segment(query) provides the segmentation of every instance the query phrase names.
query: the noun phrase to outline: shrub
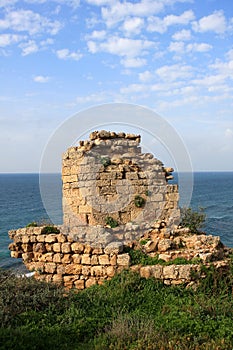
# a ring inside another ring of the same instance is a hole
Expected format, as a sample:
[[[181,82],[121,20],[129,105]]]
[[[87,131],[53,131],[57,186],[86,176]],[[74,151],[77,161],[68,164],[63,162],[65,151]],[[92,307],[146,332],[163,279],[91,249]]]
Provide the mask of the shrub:
[[[199,233],[199,231],[203,226],[205,222],[206,216],[206,215],[203,208],[199,208],[199,210],[198,211],[194,211],[190,208],[186,208],[186,207],[181,209],[181,221],[180,226],[183,227],[187,227],[190,229],[191,233],[195,234]]]
[[[118,222],[114,219],[112,217],[108,216],[106,219],[106,225],[108,225],[112,228],[114,228],[118,226]]]
[[[138,195],[136,197],[135,195],[134,202],[135,206],[140,208],[140,207],[144,206],[145,202],[145,199],[142,197]]]
[[[38,226],[37,222],[31,222],[27,224],[26,227],[37,227]]]
[[[41,233],[42,234],[58,233],[60,233],[60,231],[57,227],[50,225],[52,226],[46,226],[42,228]]]
[[[111,159],[108,157],[101,157],[101,163],[104,167],[108,167],[106,166],[111,165]]]

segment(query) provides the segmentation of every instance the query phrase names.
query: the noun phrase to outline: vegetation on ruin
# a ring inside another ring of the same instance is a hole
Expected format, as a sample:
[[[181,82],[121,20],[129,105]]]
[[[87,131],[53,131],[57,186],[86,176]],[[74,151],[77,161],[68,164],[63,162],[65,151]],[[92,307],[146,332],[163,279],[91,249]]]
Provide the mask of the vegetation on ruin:
[[[42,228],[41,233],[42,234],[47,234],[56,233],[56,234],[60,233],[60,231],[56,226],[50,225],[48,226],[46,226]]]
[[[101,160],[101,164],[105,167],[108,167],[106,166],[111,165],[111,159],[108,157],[101,157],[100,162]]]
[[[135,206],[139,208],[144,206],[145,204],[145,199],[139,195],[136,195],[134,199],[134,202]]]
[[[27,224],[26,227],[37,227],[38,226],[37,222],[31,222]]]
[[[233,285],[232,274],[233,270],[232,265],[228,272],[216,272],[213,268],[207,271],[207,278],[201,281],[196,290],[182,286],[167,286],[151,278],[147,279],[142,278],[136,273],[125,271],[100,286],[93,286],[88,289],[78,292],[64,292],[62,287],[37,281],[32,278],[20,278],[9,272],[1,271],[0,276],[0,349],[32,350],[37,349],[116,350],[128,349],[133,350],[174,350],[228,350],[233,348]]]
[[[111,226],[109,227],[114,228],[118,226],[118,222],[113,218],[109,216],[107,217],[105,223],[106,221],[106,225]]]
[[[176,258],[167,262],[162,259],[160,259],[158,254],[154,257],[152,257],[147,254],[142,250],[144,249],[133,249],[125,246],[124,251],[125,252],[129,253],[130,257],[130,264],[133,265],[140,265],[144,266],[149,265],[156,265],[158,264],[166,266],[171,265],[180,265],[193,264],[197,264],[201,263],[201,259],[199,258],[194,258],[189,260],[185,258],[181,257]]]
[[[204,208],[200,208],[197,210],[196,211],[191,208],[189,208],[183,207],[185,208],[181,208],[181,221],[180,226],[183,227],[188,227],[193,234],[197,234],[199,233],[201,228],[204,226],[206,218],[206,214],[204,212]]]

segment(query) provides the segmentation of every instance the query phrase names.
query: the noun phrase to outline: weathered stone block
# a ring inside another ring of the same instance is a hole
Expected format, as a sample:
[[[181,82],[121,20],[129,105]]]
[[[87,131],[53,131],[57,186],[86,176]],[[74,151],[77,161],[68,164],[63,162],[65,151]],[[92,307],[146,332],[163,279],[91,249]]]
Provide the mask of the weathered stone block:
[[[130,257],[128,253],[126,253],[124,254],[118,255],[117,258],[117,265],[122,266],[128,267],[130,262]]]
[[[57,263],[61,263],[63,255],[60,253],[55,253],[53,256],[53,262]]]
[[[103,267],[101,266],[92,266],[91,269],[91,276],[94,276],[99,277],[103,275]]]
[[[163,269],[163,275],[164,279],[176,279],[178,276],[178,270],[176,265],[171,265],[169,266],[164,266]]]
[[[54,243],[53,246],[53,251],[56,252],[60,253],[61,251],[61,243]]]
[[[68,242],[64,243],[62,243],[61,248],[61,252],[64,253],[70,253],[71,251],[71,244]]]
[[[99,255],[99,264],[102,265],[109,265],[110,263],[109,256],[106,254],[102,254],[104,255]]]
[[[46,263],[44,267],[45,271],[46,272],[52,274],[54,274],[56,270],[57,266],[56,264],[51,262],[52,263]]]
[[[73,263],[78,264],[82,263],[81,262],[81,258],[83,257],[79,254],[73,254],[72,257]]]
[[[112,242],[110,243],[106,246],[104,250],[105,254],[109,254],[109,255],[122,253],[123,249],[123,243],[121,242]]]
[[[91,259],[89,254],[83,254],[82,256],[81,263],[85,265],[90,265],[91,263]]]
[[[96,284],[97,284],[97,280],[93,277],[88,278],[85,282],[85,287],[88,288]]]
[[[78,275],[82,273],[82,265],[78,264],[74,264],[70,263],[72,264],[67,264],[65,267],[65,274],[70,275]]]
[[[150,266],[144,266],[140,268],[140,276],[146,278],[147,278],[151,277],[152,273],[151,268]]]
[[[75,288],[79,289],[80,290],[84,289],[85,287],[85,281],[81,279],[79,280],[74,281]]]
[[[57,235],[55,234],[49,234],[45,236],[45,242],[48,243],[55,243],[57,240]]]
[[[78,253],[79,254],[83,253],[84,249],[84,245],[82,243],[78,242],[75,242],[71,244],[71,249],[74,253]]]

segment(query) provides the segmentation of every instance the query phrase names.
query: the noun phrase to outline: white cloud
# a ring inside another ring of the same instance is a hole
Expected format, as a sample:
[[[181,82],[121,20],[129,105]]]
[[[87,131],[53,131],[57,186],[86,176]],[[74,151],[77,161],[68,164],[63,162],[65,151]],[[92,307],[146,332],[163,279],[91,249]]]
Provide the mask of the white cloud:
[[[183,53],[185,48],[184,42],[176,41],[178,42],[171,42],[168,48],[170,50],[168,51],[179,53]]]
[[[75,9],[80,6],[80,0],[51,0],[54,2],[59,4],[63,4],[71,7]],[[46,2],[48,3],[52,1],[50,0],[23,0],[28,3],[39,4],[46,3]]]
[[[202,52],[206,52],[212,49],[213,48],[212,45],[205,43],[192,43],[191,45],[191,43],[187,45],[186,49],[189,53],[191,51]]]
[[[36,76],[33,78],[34,82],[41,83],[47,83],[50,79],[50,77],[48,76],[43,76],[40,75]]]
[[[22,50],[22,56],[26,56],[30,54],[35,53],[39,51],[39,47],[38,46],[34,40],[28,40],[30,41],[20,44],[19,46]]]
[[[142,82],[147,82],[151,80],[153,76],[153,75],[150,71],[146,70],[148,71],[145,71],[141,73],[139,73],[139,80]]]
[[[195,19],[195,16],[192,10],[189,10],[184,12],[180,15],[169,15],[164,18],[164,23],[168,28],[168,26],[180,24],[185,25],[189,24],[190,22],[191,21]]]
[[[136,35],[140,33],[142,28],[144,24],[144,20],[142,18],[138,17],[130,17],[132,18],[127,18],[124,22],[122,26],[122,30],[127,34],[125,35]]]
[[[203,17],[198,21],[193,22],[193,30],[197,32],[203,32],[212,31],[218,34],[220,34],[224,33],[227,29],[227,25],[226,20],[224,14],[222,10],[219,10],[208,16]]]
[[[181,41],[186,41],[191,40],[191,31],[189,30],[184,29],[182,30],[177,32],[172,35],[172,37],[174,40]]]
[[[84,56],[79,52],[72,52],[68,49],[60,49],[62,50],[57,50],[56,53],[58,58],[61,59],[65,60],[69,59],[78,61],[79,60]]]
[[[225,131],[225,137],[229,139],[233,139],[233,130],[229,128],[228,127]]]
[[[126,1],[122,3],[120,1],[116,1],[109,7],[103,7],[102,10],[102,16],[103,18],[106,22],[107,26],[111,26],[125,19],[127,16],[146,17],[152,14],[159,13],[164,8],[164,4],[160,1],[148,0],[143,0],[137,3],[128,2]]]
[[[194,14],[192,10],[191,10],[183,12],[181,15],[170,15],[166,16],[162,19],[158,17],[152,16],[151,15],[148,19],[148,28],[147,26],[148,31],[153,32],[163,33],[167,31],[168,27],[174,25],[186,25],[190,23],[195,18]]]
[[[88,48],[91,53],[104,52],[105,52],[116,55],[128,57],[135,57],[141,55],[146,54],[148,49],[153,47],[155,45],[154,42],[146,40],[141,40],[137,39],[137,40],[126,38],[115,36],[111,37],[109,37],[107,41],[99,43],[97,43],[93,41],[89,41],[87,42]]]
[[[0,47],[4,47],[10,45],[14,43],[16,43],[26,38],[26,37],[20,35],[14,34],[0,34]]]
[[[20,10],[16,11],[11,11],[7,12],[4,18],[0,20],[0,29],[8,29],[13,30],[19,32],[27,32],[31,35],[37,34],[43,32],[49,33],[49,34],[53,35],[57,34],[62,27],[61,23],[57,21],[52,21],[47,18],[42,16],[38,13],[36,13],[30,10]]]
[[[120,62],[121,64],[127,68],[136,68],[141,67],[145,65],[146,65],[147,62],[146,59],[140,58],[125,57],[127,58],[123,58]]]
[[[97,40],[101,40],[105,39],[107,32],[104,30],[99,30],[101,31],[95,30],[91,33],[91,34],[86,37],[89,39]]]
[[[181,66],[183,65],[175,64],[177,65],[172,65],[170,66],[166,65],[161,67],[156,70],[156,73],[162,80],[167,81],[174,81],[178,79],[186,79],[191,77],[192,75],[192,67],[185,65]]]

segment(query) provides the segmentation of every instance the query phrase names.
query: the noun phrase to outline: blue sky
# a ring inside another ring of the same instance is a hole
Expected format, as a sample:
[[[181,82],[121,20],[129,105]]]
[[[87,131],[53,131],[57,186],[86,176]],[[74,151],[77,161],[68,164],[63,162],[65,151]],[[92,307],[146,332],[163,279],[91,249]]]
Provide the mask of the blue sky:
[[[166,119],[182,138],[190,155],[194,170],[233,170],[233,2],[228,0],[148,0],[132,1],[110,0],[0,0],[0,124],[1,128],[0,149],[0,172],[38,172],[42,154],[51,135],[58,126],[74,114],[96,105],[119,102],[137,104],[147,107]],[[98,124],[98,115],[92,124]]]

